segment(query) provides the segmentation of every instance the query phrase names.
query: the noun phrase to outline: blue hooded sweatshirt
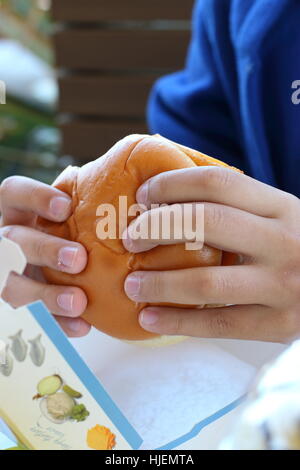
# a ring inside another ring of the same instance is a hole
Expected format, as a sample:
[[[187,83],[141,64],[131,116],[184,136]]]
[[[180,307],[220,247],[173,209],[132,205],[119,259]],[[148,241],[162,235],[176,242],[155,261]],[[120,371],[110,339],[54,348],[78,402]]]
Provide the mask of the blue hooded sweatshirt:
[[[184,70],[159,79],[152,90],[148,105],[148,123],[151,131],[225,161],[245,171],[248,175],[300,197],[300,0],[199,0],[195,4],[193,22],[193,33]]]

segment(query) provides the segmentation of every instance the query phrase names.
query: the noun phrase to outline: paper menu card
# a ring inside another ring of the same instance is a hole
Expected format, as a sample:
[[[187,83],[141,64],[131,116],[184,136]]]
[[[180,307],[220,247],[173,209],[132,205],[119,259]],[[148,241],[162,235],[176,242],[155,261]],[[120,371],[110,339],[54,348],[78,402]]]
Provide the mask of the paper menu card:
[[[45,450],[49,449],[54,450],[106,450],[110,449],[121,450],[136,449],[141,445],[142,439],[133,428],[75,350],[54,319],[41,302],[15,310],[4,303],[0,303],[0,339],[7,344],[5,365],[0,365],[0,414],[21,442],[31,449]],[[47,390],[47,382],[44,396],[34,398],[38,393],[37,385],[46,377],[57,377],[57,391]],[[75,412],[69,415],[76,405]],[[71,397],[65,390],[69,392],[71,387]]]

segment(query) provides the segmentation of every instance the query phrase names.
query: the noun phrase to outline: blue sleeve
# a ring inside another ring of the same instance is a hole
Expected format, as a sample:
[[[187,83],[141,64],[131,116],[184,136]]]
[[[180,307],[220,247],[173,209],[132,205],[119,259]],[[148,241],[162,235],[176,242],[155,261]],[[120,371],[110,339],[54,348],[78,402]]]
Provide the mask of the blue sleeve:
[[[192,37],[184,70],[161,78],[155,84],[150,95],[148,106],[148,123],[151,133],[158,133],[170,139],[201,151],[243,169],[244,163],[239,127],[236,67],[230,32],[230,14],[231,0],[198,0],[194,8]]]

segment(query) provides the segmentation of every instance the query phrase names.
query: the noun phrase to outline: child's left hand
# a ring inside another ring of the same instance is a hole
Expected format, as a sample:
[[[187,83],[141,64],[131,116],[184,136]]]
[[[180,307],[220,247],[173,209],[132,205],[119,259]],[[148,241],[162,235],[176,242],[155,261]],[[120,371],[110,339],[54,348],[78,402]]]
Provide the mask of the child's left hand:
[[[160,334],[249,339],[279,342],[289,342],[300,335],[300,200],[294,196],[231,170],[215,167],[200,167],[166,172],[152,178],[138,190],[137,199],[140,204],[164,203],[168,204],[194,202],[204,204],[205,215],[204,226],[204,238],[206,244],[228,251],[241,254],[244,260],[240,265],[232,266],[204,267],[170,271],[136,272],[126,277],[125,288],[127,295],[136,302],[186,304],[190,305],[215,304],[232,305],[218,308],[188,309],[160,307],[147,307],[141,313],[139,319],[141,326],[146,330]],[[147,211],[133,222],[123,245],[131,252],[147,251],[159,244],[179,243],[171,240],[130,240],[130,231],[145,218],[149,218],[151,211]],[[165,208],[157,209],[164,214]]]

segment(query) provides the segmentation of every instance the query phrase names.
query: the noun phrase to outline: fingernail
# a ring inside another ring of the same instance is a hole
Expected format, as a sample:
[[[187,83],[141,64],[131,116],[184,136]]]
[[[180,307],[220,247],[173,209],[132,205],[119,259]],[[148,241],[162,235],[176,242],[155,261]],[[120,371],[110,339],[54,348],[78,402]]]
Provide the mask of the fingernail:
[[[136,196],[137,202],[141,204],[145,204],[146,205],[148,201],[148,190],[149,186],[148,182],[145,182],[138,190]]]
[[[140,277],[134,276],[128,276],[125,282],[125,290],[128,296],[131,297],[137,297],[140,291]]]
[[[152,310],[143,310],[140,314],[139,319],[141,326],[145,326],[146,327],[155,325],[157,322],[159,317],[158,313]]]
[[[75,319],[73,320],[69,320],[67,324],[68,330],[69,328],[72,332],[77,333],[80,331],[81,327],[81,323],[80,319]]]
[[[72,247],[64,247],[59,250],[58,261],[59,265],[62,265],[66,267],[71,268],[74,266],[79,250],[78,248]]]
[[[62,294],[58,295],[57,300],[57,302],[58,306],[62,308],[63,310],[71,312],[73,310],[73,306],[74,296],[73,294],[64,293],[66,294]]]
[[[131,238],[129,236],[128,229],[126,229],[122,236],[123,244],[126,249],[130,252],[134,251],[133,250],[133,242]]]
[[[71,200],[65,197],[54,197],[50,202],[50,208],[51,214],[55,217],[61,217],[66,216],[70,208],[71,202]]]

